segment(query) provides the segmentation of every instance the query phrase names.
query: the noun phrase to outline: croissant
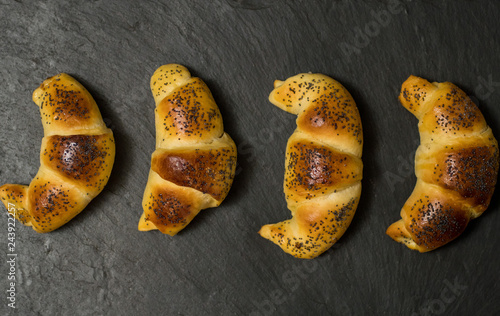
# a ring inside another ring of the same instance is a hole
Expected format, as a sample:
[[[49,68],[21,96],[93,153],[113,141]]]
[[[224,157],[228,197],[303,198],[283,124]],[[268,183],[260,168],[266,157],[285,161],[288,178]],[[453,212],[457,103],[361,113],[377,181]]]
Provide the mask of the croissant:
[[[143,198],[143,213],[139,221],[138,230],[143,231],[158,229],[163,233],[173,236],[189,224],[202,209],[219,206],[228,194],[235,174],[237,152],[235,144],[228,134],[224,132],[222,117],[209,89],[200,78],[193,78],[184,66],[176,64],[169,64],[157,68],[151,79],[151,88],[156,104],[155,114],[156,128],[156,149],[152,155],[150,172]]]
[[[298,258],[315,258],[328,249],[342,236],[350,224],[356,210],[360,197],[363,165],[361,159],[363,140],[361,120],[355,103],[349,92],[338,82],[331,78],[321,74],[299,74],[284,81],[275,81],[274,88],[269,97],[271,103],[286,111],[297,115],[297,128],[288,140],[285,165],[284,192],[293,218],[276,224],[264,225],[258,233],[278,245],[286,252]]]
[[[101,192],[109,179],[115,156],[115,145],[112,131],[106,127],[96,104],[89,92],[77,81],[69,75],[61,73],[44,81],[33,93],[33,101],[39,106],[44,130],[40,154],[40,168],[29,186],[14,184],[6,184],[0,187],[0,198],[9,211],[15,213],[15,217],[24,225],[31,226],[36,232],[43,233],[53,231],[68,222],[85,208],[89,202]]]
[[[418,179],[415,188],[401,210],[402,219],[394,223],[385,232],[396,241],[405,244],[408,248],[424,252],[430,251],[446,244],[460,235],[465,229],[469,221],[479,216],[487,209],[493,193],[497,178],[499,163],[498,144],[479,109],[464,92],[452,83],[430,83],[426,80],[415,76],[411,76],[403,83],[399,99],[402,105],[419,119],[418,125],[420,133],[421,143],[415,155],[415,173]]]

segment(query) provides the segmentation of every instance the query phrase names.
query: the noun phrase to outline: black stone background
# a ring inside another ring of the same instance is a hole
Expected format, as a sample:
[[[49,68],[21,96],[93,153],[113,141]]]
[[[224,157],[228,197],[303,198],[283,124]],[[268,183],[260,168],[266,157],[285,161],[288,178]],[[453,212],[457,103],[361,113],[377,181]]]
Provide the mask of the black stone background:
[[[31,100],[32,93],[45,78],[65,71],[83,83],[95,98],[108,125],[113,129],[117,147],[116,163],[107,188],[77,217],[59,230],[40,235],[18,223],[16,233],[16,310],[7,307],[7,215],[0,215],[0,315],[451,315],[498,315],[500,311],[499,276],[500,201],[497,191],[486,214],[471,223],[461,238],[436,251],[422,255],[392,241],[384,232],[395,219],[414,186],[413,155],[418,143],[417,120],[396,101],[401,84],[411,73],[436,81],[452,81],[475,98],[496,136],[500,138],[500,30],[500,1],[272,1],[268,0],[164,1],[22,1],[0,0],[0,183],[29,183],[39,167],[39,148],[43,134],[38,109]],[[357,214],[343,238],[329,251],[313,261],[294,259],[257,234],[261,225],[289,218],[282,188],[285,146],[296,125],[293,116],[271,105],[267,99],[275,80],[310,71],[324,73],[337,79],[352,93],[362,117],[365,139],[363,192]],[[160,64],[181,63],[208,83],[223,115],[225,128],[238,145],[239,172],[229,195],[219,208],[202,211],[186,229],[174,238],[156,232],[137,232],[142,197],[154,148],[154,102],[149,89],[149,78]]]

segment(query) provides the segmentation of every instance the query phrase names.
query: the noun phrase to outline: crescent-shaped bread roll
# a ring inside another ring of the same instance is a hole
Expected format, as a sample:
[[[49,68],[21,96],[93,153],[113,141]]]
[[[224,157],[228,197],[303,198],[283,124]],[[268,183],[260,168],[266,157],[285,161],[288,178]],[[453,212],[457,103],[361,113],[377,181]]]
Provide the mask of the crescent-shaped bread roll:
[[[137,228],[141,231],[157,229],[163,233],[173,236],[185,227],[203,209],[218,206],[227,196],[235,174],[237,152],[235,144],[228,134],[224,132],[222,117],[209,89],[201,79],[192,77],[184,66],[176,64],[170,64],[158,67],[151,79],[151,88],[156,104],[155,114],[156,130],[156,149],[152,155],[150,172],[143,199],[143,212]]]
[[[451,82],[431,83],[419,77],[411,76],[403,83],[399,99],[401,104],[418,118],[421,143],[417,150],[415,158],[415,170],[417,182],[413,192],[401,210],[402,219],[392,224],[387,230],[387,234],[395,240],[404,244],[409,248],[423,252],[430,251],[446,244],[459,236],[465,229],[469,221],[479,216],[487,209],[496,184],[499,165],[499,154],[497,141],[479,109],[465,93]]]
[[[344,233],[350,224],[360,199],[362,174],[363,165],[361,159],[363,140],[361,120],[355,103],[349,92],[338,82],[331,78],[321,74],[300,74],[283,81],[275,81],[273,90],[269,97],[271,103],[288,112],[297,115],[297,128],[288,140],[285,165],[284,193],[293,218],[279,223],[263,226],[259,232],[261,236],[274,242],[286,252],[298,258],[315,258],[331,247]]]
[[[114,161],[115,153],[115,145],[112,131],[105,126],[96,103],[88,91],[77,81],[69,75],[62,73],[45,80],[33,94],[33,101],[39,106],[44,132],[40,154],[40,168],[29,186],[14,184],[6,184],[0,187],[0,198],[11,214],[13,212],[19,221],[40,233],[53,231],[68,222],[85,208],[90,201],[100,193],[108,181]]]

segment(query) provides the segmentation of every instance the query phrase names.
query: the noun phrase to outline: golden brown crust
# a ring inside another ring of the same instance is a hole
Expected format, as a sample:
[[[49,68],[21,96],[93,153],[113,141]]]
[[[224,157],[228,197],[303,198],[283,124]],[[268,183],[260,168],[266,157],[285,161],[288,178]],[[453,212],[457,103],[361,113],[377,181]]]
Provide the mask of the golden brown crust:
[[[74,132],[79,130],[100,129],[105,129],[100,112],[94,100],[88,91],[78,82],[68,75],[62,73],[45,80],[33,94],[33,100],[39,107],[42,120],[46,136],[56,134],[62,135],[82,134]]]
[[[201,79],[197,78],[193,78],[184,85],[174,90],[165,98],[161,101],[156,110],[158,119],[157,123],[165,130],[163,134],[165,140],[174,138],[181,139],[194,139],[195,141],[211,139],[215,137],[220,137],[223,133],[223,128],[222,117],[209,89]]]
[[[259,232],[261,236],[274,242],[286,252],[298,258],[315,258],[328,249],[342,236],[352,220],[361,194],[362,164],[361,158],[363,139],[361,121],[356,105],[350,94],[341,84],[329,77],[319,74],[300,74],[283,81],[275,81],[275,88],[268,97],[271,103],[290,113],[297,114],[297,128],[288,141],[286,155],[284,189],[288,206],[292,213],[292,219],[278,223],[263,226]]]
[[[483,210],[487,208],[494,190],[496,179],[493,175],[497,174],[499,165],[498,149],[494,146],[477,144],[476,146],[470,145],[474,147],[457,148],[452,146],[436,153],[427,158],[421,157],[418,168],[421,172],[421,179],[426,182],[436,184],[446,189],[457,192],[473,206],[478,206]]]
[[[297,119],[297,126],[304,132],[310,134],[319,139],[327,139],[331,138],[337,140],[344,137],[349,142],[355,142],[361,145],[363,140],[361,122],[357,107],[348,91],[342,87],[339,87],[333,83],[329,83],[324,88],[327,92],[312,100],[311,103]]]
[[[259,232],[262,236],[271,240],[281,247],[288,253],[298,258],[313,258],[318,256],[327,250],[341,238],[349,226],[355,213],[359,200],[361,189],[359,182],[345,192],[332,198],[308,201],[299,205],[295,211],[292,219],[271,225],[264,225]]]
[[[49,232],[65,224],[82,211],[90,201],[92,199],[83,194],[78,188],[74,187],[64,180],[56,178],[42,172],[40,172],[32,181],[29,189],[30,193],[29,195],[28,206],[32,220],[31,221],[33,227],[37,232],[42,233]]]
[[[416,245],[418,250],[422,252],[430,251],[447,243],[459,236],[465,229],[470,219],[469,211],[470,207],[456,192],[451,192],[439,186],[426,183],[422,180],[418,180],[414,191],[405,204],[402,209],[401,214],[404,225],[410,237]]]
[[[303,140],[297,140],[289,143],[286,155],[286,169],[284,186],[286,197],[300,201],[304,199],[308,200],[323,195],[351,186],[360,180],[362,169],[362,163],[360,159],[349,154],[341,152],[333,148]]]
[[[165,151],[156,151],[153,153],[151,165],[152,170],[156,172],[164,179],[181,186],[190,187],[207,194],[209,194],[216,200],[221,201],[229,192],[231,182],[228,180],[234,178],[236,159],[234,148],[228,146],[212,149],[196,149],[188,151],[177,152]]]
[[[115,148],[112,131],[106,128],[96,104],[92,97],[84,87],[67,74],[59,74],[44,81],[41,85],[33,94],[33,100],[39,106],[45,135],[42,141],[40,156],[40,167],[36,176],[28,187],[16,185],[4,185],[0,191],[0,196],[4,204],[12,203],[21,217],[17,217],[22,223],[32,227],[36,232],[49,232],[58,228],[66,223],[83,210],[90,200],[100,193],[108,181],[114,160]]]
[[[311,138],[320,140],[325,143],[333,145],[340,150],[351,153],[356,156],[361,156],[363,140],[361,121],[357,107],[349,92],[338,82],[327,76],[320,74],[300,74],[283,81],[275,81],[275,88],[268,97],[271,103],[286,111],[297,115],[297,126],[300,131],[306,134]]]
[[[236,160],[236,146],[228,134],[224,133],[222,117],[209,89],[200,78],[192,78],[188,70],[183,65],[169,64],[157,68],[151,79],[151,89],[157,105],[155,112],[156,130],[156,149],[152,156],[150,173],[143,199],[143,212],[137,228],[141,231],[158,229],[163,233],[173,236],[185,227],[202,209],[218,206],[227,196],[235,174]]]
[[[399,96],[399,100],[402,105],[413,114],[418,117],[420,113],[424,112],[426,109],[425,107],[429,98],[431,98],[432,94],[436,89],[437,84],[433,84],[422,78],[414,76],[410,76],[402,85],[401,92]]]
[[[186,227],[202,209],[216,206],[220,203],[209,195],[192,188],[180,186],[162,178],[155,171],[151,170],[150,171],[142,202],[144,211],[139,221],[138,228],[141,231],[147,231],[157,229],[163,233],[173,236]]]
[[[169,64],[161,66],[157,69],[151,78],[150,83],[151,90],[156,104],[160,103],[161,101],[175,89],[183,85],[191,79],[191,75],[187,68],[181,65],[177,64]]]
[[[100,192],[107,182],[113,162],[114,142],[111,134],[105,134],[101,135],[87,135],[51,136],[46,139],[42,147],[41,156],[42,163],[55,172],[59,173],[69,181],[80,183],[87,188],[88,193]]]
[[[419,119],[419,128],[421,136],[421,144],[416,154],[415,172],[418,179],[416,187],[401,211],[402,220],[395,223],[388,228],[387,234],[397,241],[406,244],[409,248],[424,252],[435,249],[446,244],[460,235],[465,229],[470,220],[482,214],[489,204],[496,184],[499,165],[499,157],[498,144],[479,109],[462,90],[450,83],[430,83],[424,79],[412,76],[402,85],[400,102]]]
[[[173,231],[177,232],[184,228],[194,217],[198,213],[197,208],[200,206],[195,202],[197,198],[192,192],[186,191],[181,194],[177,191],[169,188],[163,188],[158,186],[151,189],[153,191],[149,193],[149,197],[146,204],[147,212],[145,212],[145,221],[150,222],[164,234],[168,234]]]
[[[27,226],[32,226],[31,221],[31,216],[28,209],[26,204],[28,193],[28,186],[23,185],[11,184],[6,184],[0,187],[0,198],[4,204],[10,214],[14,213],[15,218],[23,224]]]
[[[471,133],[480,133],[486,129],[487,125],[482,114],[478,108],[466,94],[452,83],[440,84],[432,97],[432,104],[430,108],[424,115],[421,121],[420,130],[428,133],[431,132],[433,137],[447,137],[444,135],[457,136],[465,136]]]

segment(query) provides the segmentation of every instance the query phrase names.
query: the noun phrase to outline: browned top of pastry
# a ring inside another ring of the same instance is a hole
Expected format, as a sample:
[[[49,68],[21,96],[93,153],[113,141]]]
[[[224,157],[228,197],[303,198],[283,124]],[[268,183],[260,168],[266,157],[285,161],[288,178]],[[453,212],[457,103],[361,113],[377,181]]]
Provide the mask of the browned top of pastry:
[[[431,83],[422,78],[412,76],[403,83],[399,99],[402,105],[415,115],[421,120],[419,127],[421,133],[431,133],[430,137],[434,139],[439,139],[439,137],[460,137],[484,131],[488,127],[480,110],[467,95],[466,93],[453,84],[448,82],[440,83]]]
[[[164,141],[171,139],[176,140],[181,140],[204,141],[219,137],[223,134],[223,128],[222,117],[209,89],[203,81],[199,78],[193,78],[184,85],[175,89],[159,103],[156,109],[157,118],[156,123],[158,129],[165,129],[161,136]]]
[[[349,92],[337,81],[327,76],[320,74],[300,74],[283,81],[275,81],[275,88],[269,97],[270,102],[288,112],[298,114],[297,121],[297,128],[311,137],[319,139],[331,146],[339,148],[356,156],[361,156],[363,140],[361,120],[355,103]]]
[[[91,197],[82,196],[80,191],[74,189],[71,185],[67,185],[62,181],[56,178],[49,181],[43,176],[36,176],[30,184],[30,193],[28,202],[33,228],[38,232],[48,232],[65,224],[83,209],[91,199]]]
[[[85,187],[87,191],[100,192],[106,183],[113,164],[114,156],[114,142],[111,134],[106,134],[102,135],[82,135],[54,136],[47,137],[42,145],[41,160],[43,164],[72,182]]]
[[[185,190],[181,192],[177,189],[173,189],[168,187],[152,186],[151,191],[145,198],[144,208],[148,210],[145,214],[145,220],[154,224],[157,229],[164,233],[176,232],[186,226],[199,211],[200,202],[193,191]]]
[[[468,199],[472,206],[480,206],[481,209],[486,209],[493,193],[496,182],[496,176],[499,166],[499,152],[496,146],[478,143],[476,146],[471,145],[463,147],[455,146],[450,146],[439,151],[430,156],[422,156],[422,160],[417,163],[418,174],[425,182],[436,184],[442,187],[459,193],[464,199]]]
[[[328,194],[335,191],[348,187],[361,180],[362,174],[362,163],[360,159],[346,153],[315,143],[304,140],[289,141],[286,160],[285,185],[285,192],[288,198],[298,201]]]
[[[407,229],[412,236],[416,244],[428,250],[432,250],[445,244],[459,236],[465,229],[469,221],[470,217],[465,206],[460,199],[441,191],[434,191],[427,195],[422,195],[418,198],[414,199],[410,198],[405,206],[406,212],[403,216]]]
[[[156,150],[152,157],[152,170],[158,173],[164,179],[179,185],[193,188],[205,193],[209,194],[217,200],[220,201],[226,196],[230,188],[231,180],[234,176],[234,168],[236,161],[236,157],[235,148],[228,146],[215,148],[197,149],[186,151],[166,151]]]
[[[66,135],[79,133],[83,130],[90,130],[98,128],[105,128],[100,112],[94,100],[87,90],[77,81],[67,74],[62,73],[45,80],[33,94],[33,101],[39,106],[42,120],[46,136],[56,134],[62,134]]]

